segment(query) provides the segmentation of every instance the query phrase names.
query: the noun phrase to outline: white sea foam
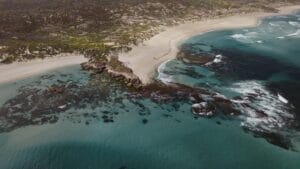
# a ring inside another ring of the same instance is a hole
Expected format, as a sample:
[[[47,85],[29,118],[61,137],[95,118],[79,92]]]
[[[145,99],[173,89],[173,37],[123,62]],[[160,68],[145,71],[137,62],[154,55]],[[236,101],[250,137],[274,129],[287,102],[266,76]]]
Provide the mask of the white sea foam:
[[[279,100],[284,103],[287,104],[289,103],[288,100],[278,93],[277,95]]]
[[[288,23],[293,26],[300,27],[300,23],[298,22],[289,21]]]
[[[255,32],[248,32],[244,34],[235,34],[230,37],[238,41],[245,43],[254,43],[254,39],[257,38],[257,34],[259,33]]]
[[[166,68],[166,64],[171,60],[168,60],[159,65],[158,70],[157,68],[158,75],[157,79],[161,81],[166,84],[170,83],[171,81],[172,83],[172,76],[165,73],[164,72]]]
[[[258,34],[257,32],[249,32],[245,34],[248,38],[256,38]]]
[[[283,127],[290,121],[294,119],[294,115],[289,111],[289,107],[287,99],[286,99],[281,96],[272,93],[265,88],[262,83],[255,81],[244,81],[246,82],[235,83],[230,89],[236,92],[241,94],[241,99],[232,100],[235,105],[242,113],[241,117],[243,120],[242,125],[252,130],[268,132],[280,130]]]
[[[218,56],[217,54],[212,62],[205,63],[207,64],[204,65],[208,66],[215,63],[219,63],[223,61],[222,60],[223,57],[220,53]]]
[[[245,35],[241,34],[235,34],[231,36],[232,38],[237,39],[246,39],[247,37]]]
[[[222,62],[222,60],[223,56],[221,55],[216,55],[214,60],[213,61],[214,63],[218,63]]]
[[[300,37],[300,29],[299,29],[295,32],[287,35],[287,36],[292,37]]]
[[[259,41],[255,41],[260,44],[263,43],[261,40],[257,40]]]
[[[284,36],[281,36],[277,37],[277,39],[285,39],[285,37]]]
[[[270,22],[269,25],[273,27],[279,27],[280,25],[279,24]]]

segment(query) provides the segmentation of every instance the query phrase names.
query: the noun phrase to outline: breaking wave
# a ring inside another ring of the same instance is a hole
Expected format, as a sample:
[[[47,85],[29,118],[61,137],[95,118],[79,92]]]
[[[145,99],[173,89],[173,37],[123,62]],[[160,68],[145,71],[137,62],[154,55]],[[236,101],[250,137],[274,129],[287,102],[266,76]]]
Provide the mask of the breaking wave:
[[[293,37],[300,37],[300,29],[295,32],[288,35],[286,36]]]
[[[298,22],[289,21],[288,23],[293,26],[298,27],[300,27],[300,23]]]
[[[281,25],[277,23],[270,22],[269,25],[273,27],[280,27]]]
[[[257,36],[257,32],[248,32],[244,34],[235,34],[230,37],[240,42],[247,43],[252,43],[256,42],[254,40]]]
[[[167,74],[164,72],[166,68],[166,64],[171,60],[168,60],[159,65],[158,69],[157,70],[158,74],[157,79],[166,84],[170,83],[171,81],[172,83],[172,76]]]
[[[215,56],[214,60],[205,64],[207,66],[214,64],[221,63],[223,58],[224,57],[220,54],[219,54]]]
[[[276,132],[284,130],[294,119],[294,114],[289,111],[293,107],[288,102],[288,100],[278,93],[276,94],[269,91],[261,82],[253,81],[244,81],[246,82],[241,82],[233,84],[233,85],[230,89],[240,94],[241,96],[232,100],[235,104],[235,105],[242,113],[241,117],[243,121],[241,125],[253,131],[264,132]]]

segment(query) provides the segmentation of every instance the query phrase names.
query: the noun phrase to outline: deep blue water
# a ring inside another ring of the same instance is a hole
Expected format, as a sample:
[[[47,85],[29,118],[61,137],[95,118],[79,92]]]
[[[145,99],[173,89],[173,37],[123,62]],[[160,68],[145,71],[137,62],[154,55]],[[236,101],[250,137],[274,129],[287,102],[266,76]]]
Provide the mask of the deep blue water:
[[[79,66],[67,67],[38,76],[12,83],[0,84],[0,132],[0,169],[112,169],[116,168],[139,169],[143,168],[214,169],[220,168],[227,169],[237,168],[250,169],[298,169],[300,165],[300,135],[296,125],[291,126],[286,124],[290,122],[297,123],[299,118],[300,62],[300,34],[300,15],[290,16],[279,16],[266,19],[256,28],[231,30],[212,32],[191,38],[182,45],[182,49],[198,57],[205,52],[217,56],[219,60],[205,65],[191,64],[184,63],[179,59],[172,60],[162,65],[159,70],[158,78],[166,83],[171,82],[180,83],[195,87],[205,88],[213,92],[217,92],[235,101],[242,114],[236,117],[230,117],[218,114],[212,118],[199,118],[191,113],[191,103],[187,100],[178,100],[158,103],[146,98],[132,98],[128,89],[104,74],[98,75],[88,72],[82,71]],[[254,137],[254,132],[278,132],[284,137],[292,142],[293,149],[285,149],[270,143],[263,137]],[[263,111],[269,116],[260,119],[254,114],[256,109]],[[50,92],[55,87],[66,86],[65,91],[54,94]],[[261,93],[255,99],[247,100],[249,93]],[[243,106],[240,102],[250,102],[251,108]],[[278,96],[286,98],[289,103],[284,103]],[[242,98],[237,101],[236,96]]]

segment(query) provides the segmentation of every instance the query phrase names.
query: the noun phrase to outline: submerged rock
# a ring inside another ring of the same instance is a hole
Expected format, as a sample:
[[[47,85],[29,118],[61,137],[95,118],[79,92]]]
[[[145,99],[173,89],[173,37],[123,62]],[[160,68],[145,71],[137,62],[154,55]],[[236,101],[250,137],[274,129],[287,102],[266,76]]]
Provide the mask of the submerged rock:
[[[215,55],[209,53],[205,53],[193,54],[188,51],[182,51],[177,55],[178,59],[179,59],[185,63],[192,64],[205,65],[214,61],[216,57],[215,56]]]
[[[220,109],[223,114],[228,115],[239,115],[241,114],[235,107],[232,101],[228,99],[224,96],[218,93],[215,93],[212,97],[214,101],[214,103],[218,109]]]
[[[49,92],[54,93],[60,94],[64,93],[65,90],[65,86],[63,85],[60,86],[56,85],[51,85],[53,86],[49,87],[48,91],[49,89]]]
[[[190,100],[194,103],[204,102],[204,99],[201,97],[202,96],[197,93],[192,93],[194,94],[191,94]]]
[[[146,119],[144,119],[142,120],[143,124],[147,124],[148,122],[148,120]]]

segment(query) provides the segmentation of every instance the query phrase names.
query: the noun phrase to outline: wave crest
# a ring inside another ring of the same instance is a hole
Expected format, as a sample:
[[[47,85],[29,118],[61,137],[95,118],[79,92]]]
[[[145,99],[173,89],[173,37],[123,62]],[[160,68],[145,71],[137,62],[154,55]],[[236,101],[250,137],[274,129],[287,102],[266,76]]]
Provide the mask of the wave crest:
[[[164,72],[166,68],[166,64],[171,60],[168,60],[159,65],[158,70],[157,68],[158,75],[157,79],[166,84],[171,83],[172,81],[172,76],[165,73]]]
[[[284,98],[279,94],[275,94],[269,91],[264,87],[262,83],[255,81],[244,81],[246,82],[235,83],[230,89],[242,95],[241,96],[232,100],[235,104],[235,105],[242,113],[241,117],[243,121],[241,125],[253,131],[266,132],[276,132],[281,131],[290,124],[294,119],[294,114],[290,112],[292,105],[288,105],[288,100]]]

